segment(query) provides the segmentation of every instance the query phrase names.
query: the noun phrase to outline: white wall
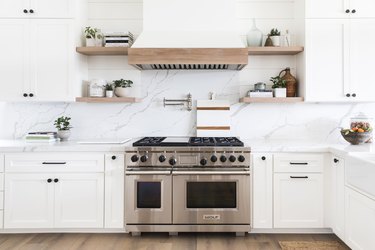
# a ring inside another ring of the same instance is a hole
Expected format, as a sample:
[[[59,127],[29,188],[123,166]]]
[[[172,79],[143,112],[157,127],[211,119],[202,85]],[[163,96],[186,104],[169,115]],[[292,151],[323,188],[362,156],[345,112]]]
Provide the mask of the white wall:
[[[291,67],[296,75],[296,61],[294,56],[266,57],[250,57],[248,66],[240,72],[162,71],[140,72],[127,65],[127,57],[89,57],[89,79],[98,78],[111,79],[123,78],[135,80],[135,92],[144,98],[143,102],[138,104],[93,104],[73,103],[69,104],[23,103],[0,103],[0,138],[20,138],[29,130],[53,130],[53,120],[62,114],[72,116],[74,139],[83,138],[133,137],[147,135],[195,135],[195,112],[189,112],[173,107],[163,108],[162,103],[163,98],[180,98],[191,92],[195,100],[208,98],[209,92],[215,91],[220,99],[229,99],[232,104],[232,133],[245,139],[300,139],[321,142],[327,141],[334,142],[340,141],[339,126],[349,126],[349,117],[362,110],[375,118],[375,104],[258,104],[238,104],[238,100],[258,81],[268,81],[269,77],[276,75],[285,67]],[[236,28],[243,37],[251,26],[252,18],[256,18],[258,27],[266,34],[271,28],[276,27],[284,31],[288,28],[293,35],[294,30],[293,11],[294,1],[272,0],[237,0],[237,10],[238,24]],[[142,31],[142,0],[89,0],[89,24],[105,31],[130,30],[137,35]]]

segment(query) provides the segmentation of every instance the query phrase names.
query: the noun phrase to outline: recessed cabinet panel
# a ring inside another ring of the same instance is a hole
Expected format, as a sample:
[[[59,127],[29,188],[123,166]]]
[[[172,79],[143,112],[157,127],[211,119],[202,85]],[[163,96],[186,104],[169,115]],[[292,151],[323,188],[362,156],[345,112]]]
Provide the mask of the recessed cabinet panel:
[[[374,3],[374,1],[372,0],[350,0],[350,8],[352,12],[354,11],[356,12],[351,14],[351,18],[375,18]],[[372,33],[366,32],[366,34],[370,35]]]
[[[349,0],[305,0],[305,4],[306,16],[308,18],[344,18],[348,17],[351,13],[346,13],[346,11],[349,7]],[[302,1],[304,0],[300,0],[298,1]]]
[[[30,16],[29,12],[30,6],[30,0],[1,0],[0,3],[0,18],[29,18]]]
[[[74,2],[78,0],[52,0],[54,1],[48,0],[30,0],[31,4],[30,3],[30,8],[34,10],[34,11],[33,15],[29,15],[33,18],[73,18],[74,14]]]

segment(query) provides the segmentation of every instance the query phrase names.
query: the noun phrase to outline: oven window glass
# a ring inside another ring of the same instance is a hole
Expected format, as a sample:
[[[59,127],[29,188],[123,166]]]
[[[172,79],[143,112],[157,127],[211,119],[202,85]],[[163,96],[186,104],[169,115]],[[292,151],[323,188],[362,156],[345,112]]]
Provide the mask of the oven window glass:
[[[236,208],[237,204],[237,187],[236,182],[187,182],[187,208]]]
[[[161,182],[137,182],[137,208],[161,208]]]

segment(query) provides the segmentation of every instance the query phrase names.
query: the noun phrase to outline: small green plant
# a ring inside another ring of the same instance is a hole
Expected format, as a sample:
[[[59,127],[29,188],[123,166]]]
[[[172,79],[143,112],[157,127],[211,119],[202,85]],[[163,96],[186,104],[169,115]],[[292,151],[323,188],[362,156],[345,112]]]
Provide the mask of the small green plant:
[[[100,34],[100,30],[96,28],[91,28],[89,25],[87,28],[86,26],[84,33],[85,31],[85,34],[86,38],[93,39],[97,38],[100,39],[102,38],[102,35]]]
[[[279,76],[275,76],[277,77],[271,77],[270,80],[273,84],[272,87],[273,89],[278,88],[286,88],[286,80],[284,80]]]
[[[277,30],[279,29],[273,28],[268,35],[271,36],[280,36],[281,35],[280,31]]]
[[[108,84],[104,85],[105,90],[108,91],[113,91],[114,87],[113,88],[113,84],[106,83]]]
[[[60,131],[64,131],[69,130],[73,127],[70,124],[70,122],[71,118],[69,117],[62,116],[58,118],[54,121],[54,126]]]
[[[124,88],[128,88],[132,87],[133,81],[129,80],[119,79],[121,80],[114,80],[113,83],[116,88],[119,87]]]

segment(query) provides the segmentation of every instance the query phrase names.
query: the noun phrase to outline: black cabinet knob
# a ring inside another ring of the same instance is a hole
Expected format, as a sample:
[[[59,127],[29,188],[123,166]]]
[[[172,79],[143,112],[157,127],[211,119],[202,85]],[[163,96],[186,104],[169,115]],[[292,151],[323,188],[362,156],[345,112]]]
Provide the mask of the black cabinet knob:
[[[24,92],[23,97],[28,97],[28,95],[29,94],[25,93]]]
[[[229,161],[233,163],[236,161],[236,157],[232,155],[232,156],[229,157]]]
[[[207,164],[207,159],[203,158],[202,158],[200,162],[201,165],[204,166]]]
[[[133,162],[137,162],[139,159],[140,158],[136,155],[133,155],[131,158],[132,163]]]
[[[177,164],[177,159],[173,157],[171,159],[170,157],[169,164],[173,166]]]
[[[243,162],[245,161],[245,157],[242,155],[241,154],[238,158],[238,161],[242,163]]]
[[[54,178],[54,182],[57,183],[59,182],[59,179],[56,178],[55,180]]]
[[[213,161],[213,163],[217,162],[218,158],[214,155],[210,157],[212,158],[210,159],[212,163]]]
[[[23,13],[27,14],[28,12],[29,11],[25,9],[24,8]]]
[[[357,96],[354,92],[352,95],[352,97],[356,97]]]
[[[265,158],[267,157],[263,156],[260,158],[264,161],[267,159]]]
[[[348,94],[346,94],[346,97],[350,97],[351,96],[348,92]]]
[[[354,10],[353,8],[352,13],[355,14],[356,12],[355,8]]]
[[[28,11],[33,14],[35,12],[33,11],[35,10],[31,9]]]
[[[223,163],[225,163],[227,161],[227,157],[223,155],[220,157],[220,161]]]
[[[143,155],[144,156],[141,156],[140,160],[142,161],[140,162],[144,162],[143,163],[147,161],[148,160],[148,156],[147,155]]]
[[[52,179],[48,179],[47,182],[50,183],[52,182]]]
[[[349,13],[350,13],[350,10],[348,9],[344,12]]]
[[[35,94],[31,93],[30,92],[29,97],[34,97],[34,95]]]
[[[334,161],[334,163],[338,163],[339,161],[339,160],[335,158]]]
[[[159,158],[159,162],[163,163],[164,162],[166,161],[166,157],[164,155],[160,155]]]
[[[118,158],[115,156],[110,157],[113,159],[111,160],[116,160]]]

